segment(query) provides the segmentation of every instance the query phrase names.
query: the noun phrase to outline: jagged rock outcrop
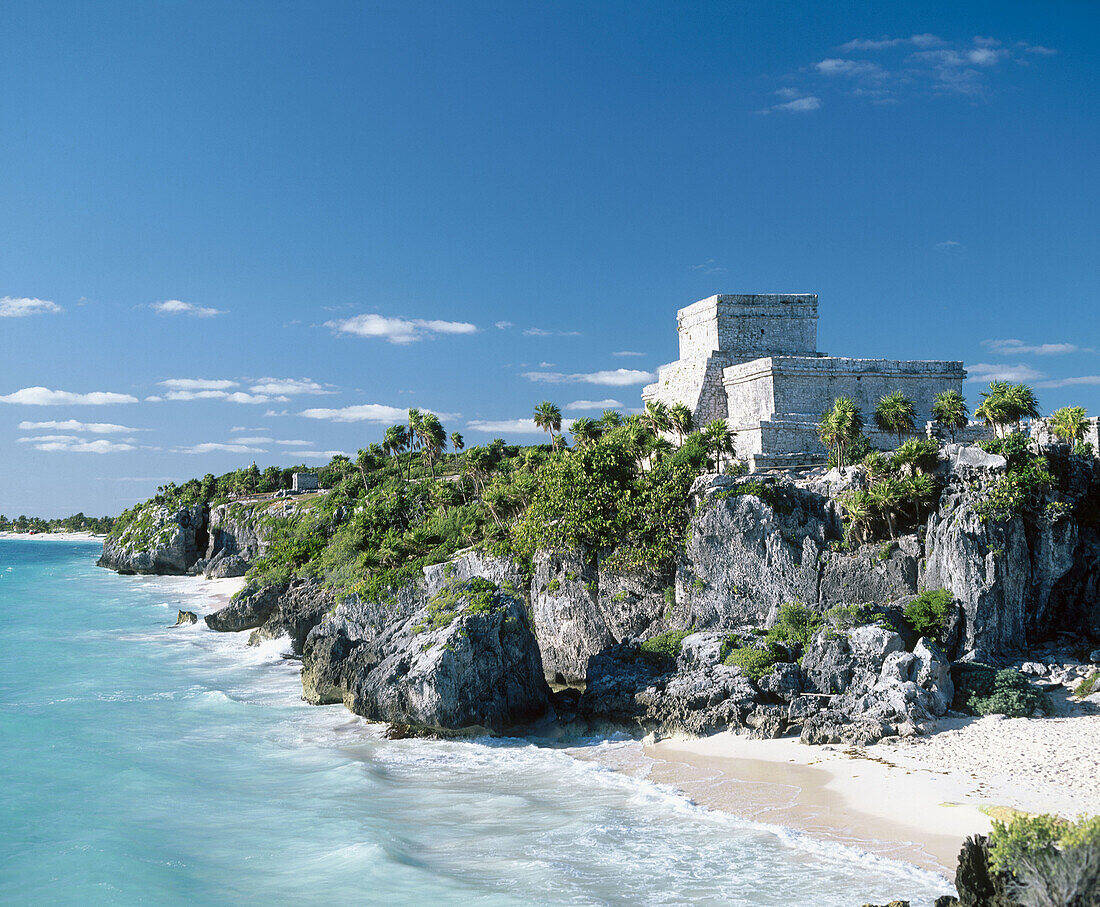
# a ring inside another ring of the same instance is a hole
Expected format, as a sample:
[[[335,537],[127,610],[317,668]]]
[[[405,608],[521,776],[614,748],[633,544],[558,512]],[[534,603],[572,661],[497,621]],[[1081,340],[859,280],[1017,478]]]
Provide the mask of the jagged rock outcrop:
[[[902,636],[873,624],[841,632],[825,631],[812,639],[802,659],[801,669],[812,691],[829,698],[827,707],[807,716],[803,725],[802,740],[807,743],[840,742],[867,744],[891,733],[916,733],[927,722],[946,713],[954,696],[949,660],[932,642],[920,638],[912,652],[907,651]]]
[[[210,507],[208,517],[208,543],[204,556],[210,563],[220,555],[226,557],[237,555],[249,563],[262,555],[266,547],[269,533],[260,517],[267,503],[255,504],[244,502],[229,502]]]
[[[347,678],[346,704],[353,711],[367,718],[436,731],[504,731],[540,718],[548,708],[549,696],[539,651],[523,602],[484,579],[449,583],[411,617],[386,629],[371,645],[360,647],[359,671]]]
[[[1073,565],[1078,542],[1077,522],[1069,516],[1048,517],[1044,514],[1029,521],[1021,513],[997,520],[983,518],[980,508],[983,496],[1005,471],[1005,458],[949,444],[943,456],[945,486],[936,511],[929,517],[926,530],[927,557],[923,583],[926,588],[947,588],[960,602],[966,617],[962,646],[976,660],[995,660],[1020,650],[1051,629],[1051,594]]]
[[[176,627],[191,625],[197,623],[198,617],[196,613],[188,610],[178,610],[176,623],[171,626]]]
[[[266,640],[289,636],[291,644],[293,654],[302,654],[305,641],[310,632],[319,624],[325,615],[336,607],[336,594],[316,580],[297,580],[284,587],[277,596],[275,606],[264,621],[249,637],[248,645],[256,645]]]
[[[205,543],[205,507],[201,505],[173,509],[157,504],[148,504],[141,508],[124,524],[114,530],[104,542],[104,550],[97,562],[98,566],[110,568],[124,574],[157,574],[184,575],[198,557],[200,550]]]
[[[517,597],[528,596],[528,577],[519,565],[510,558],[499,556],[476,548],[472,548],[460,552],[446,562],[427,566],[423,568],[425,590],[427,595],[434,595],[447,584],[479,577],[489,580]]]

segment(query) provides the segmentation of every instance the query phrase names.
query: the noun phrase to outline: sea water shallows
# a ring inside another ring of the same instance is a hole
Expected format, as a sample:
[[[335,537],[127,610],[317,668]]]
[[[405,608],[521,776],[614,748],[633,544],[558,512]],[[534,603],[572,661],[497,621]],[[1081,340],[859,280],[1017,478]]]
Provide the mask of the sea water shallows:
[[[662,787],[618,773],[594,760],[519,740],[456,742],[381,739],[377,730],[337,706],[313,707],[301,702],[296,662],[283,659],[284,643],[245,647],[246,634],[215,634],[200,624],[169,629],[179,608],[205,613],[214,606],[209,588],[185,578],[121,577],[93,566],[96,548],[91,544],[0,540],[0,900],[6,903],[451,903],[712,903],[770,905],[847,905],[906,897],[923,904],[947,889],[944,880],[903,864],[768,829],[700,808]]]

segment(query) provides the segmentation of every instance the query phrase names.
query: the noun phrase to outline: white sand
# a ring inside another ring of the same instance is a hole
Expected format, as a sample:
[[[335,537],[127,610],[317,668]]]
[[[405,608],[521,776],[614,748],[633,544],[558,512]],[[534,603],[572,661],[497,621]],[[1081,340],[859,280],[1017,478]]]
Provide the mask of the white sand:
[[[755,740],[727,732],[703,739],[668,739],[645,747],[654,762],[651,779],[678,787],[699,803],[769,823],[780,824],[930,867],[952,871],[961,841],[968,835],[990,830],[989,809],[1008,807],[1029,812],[1053,812],[1072,817],[1084,813],[1100,815],[1100,693],[1081,703],[1061,696],[1057,701],[1059,717],[1040,719],[1006,719],[996,716],[942,721],[933,735],[884,742],[865,748],[837,746],[804,746],[797,739]]]
[[[43,540],[50,541],[102,541],[105,536],[84,532],[46,532],[33,534],[29,533],[20,533],[8,531],[0,531],[0,539],[28,540],[39,541]]]

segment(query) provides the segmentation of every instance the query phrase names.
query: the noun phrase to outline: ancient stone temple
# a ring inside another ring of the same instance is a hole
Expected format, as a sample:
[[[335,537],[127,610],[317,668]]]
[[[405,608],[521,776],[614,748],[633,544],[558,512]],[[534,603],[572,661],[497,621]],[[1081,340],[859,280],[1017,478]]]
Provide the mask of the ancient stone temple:
[[[710,296],[677,312],[680,359],[659,369],[657,382],[644,388],[642,399],[689,406],[698,426],[719,417],[727,420],[736,437],[737,457],[748,459],[751,469],[797,465],[823,460],[825,452],[817,438],[817,425],[837,397],[851,397],[862,408],[867,424],[865,431],[871,443],[884,448],[896,445],[896,439],[878,432],[873,421],[874,407],[883,396],[899,390],[914,401],[919,428],[932,418],[931,406],[936,395],[950,389],[961,391],[966,374],[960,361],[908,361],[830,357],[817,351],[818,298],[816,294],[739,294]]]

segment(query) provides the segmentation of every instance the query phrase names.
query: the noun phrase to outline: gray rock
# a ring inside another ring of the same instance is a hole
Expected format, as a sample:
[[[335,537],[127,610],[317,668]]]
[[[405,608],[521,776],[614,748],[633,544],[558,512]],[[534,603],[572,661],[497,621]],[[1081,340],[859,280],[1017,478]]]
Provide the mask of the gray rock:
[[[1100,664],[1100,648],[1091,651],[1089,655],[1089,659],[1091,663],[1096,664]]]
[[[793,698],[788,708],[788,718],[790,722],[800,723],[810,716],[815,715],[829,708],[832,698],[831,696],[818,694],[803,694]]]
[[[204,529],[207,509],[201,505],[170,510],[162,504],[150,503],[140,508],[125,524],[118,527],[104,540],[104,550],[96,564],[126,574],[156,574],[185,575],[199,557],[198,536]]]
[[[248,645],[256,645],[266,640],[289,636],[291,644],[293,654],[302,654],[305,641],[310,632],[319,624],[326,613],[335,609],[336,595],[314,580],[298,580],[281,589],[276,600],[276,605],[261,626],[250,635]]]
[[[616,644],[614,636],[599,606],[597,572],[587,561],[584,552],[556,552],[540,551],[535,554],[531,600],[533,623],[548,678],[561,682],[581,681],[586,675],[589,659]]]
[[[782,662],[776,664],[770,672],[759,679],[756,684],[760,691],[773,699],[788,703],[794,699],[802,691],[804,682],[802,672],[797,664]]]
[[[378,661],[352,678],[345,699],[351,710],[367,718],[436,731],[504,731],[540,718],[550,702],[539,651],[523,602],[492,585],[470,580],[445,586],[427,605],[408,619],[385,630],[372,644]],[[364,657],[363,669],[372,659]]]
[[[223,608],[206,616],[205,621],[210,629],[220,632],[237,632],[256,628],[264,624],[275,610],[285,586],[272,586],[258,589],[250,587],[243,589]]]
[[[856,658],[880,664],[891,653],[904,651],[905,645],[901,635],[874,625],[866,625],[850,629],[847,633],[851,652]]]
[[[678,668],[682,671],[688,671],[717,665],[720,661],[721,651],[728,634],[720,631],[706,631],[689,635],[683,639],[678,660]]]
[[[195,612],[184,610],[179,610],[176,623],[172,626],[176,627],[190,625],[197,623],[198,617]]]
[[[215,560],[208,563],[204,570],[205,575],[209,578],[228,578],[245,576],[252,564],[241,555],[234,554],[232,555],[218,555]]]

